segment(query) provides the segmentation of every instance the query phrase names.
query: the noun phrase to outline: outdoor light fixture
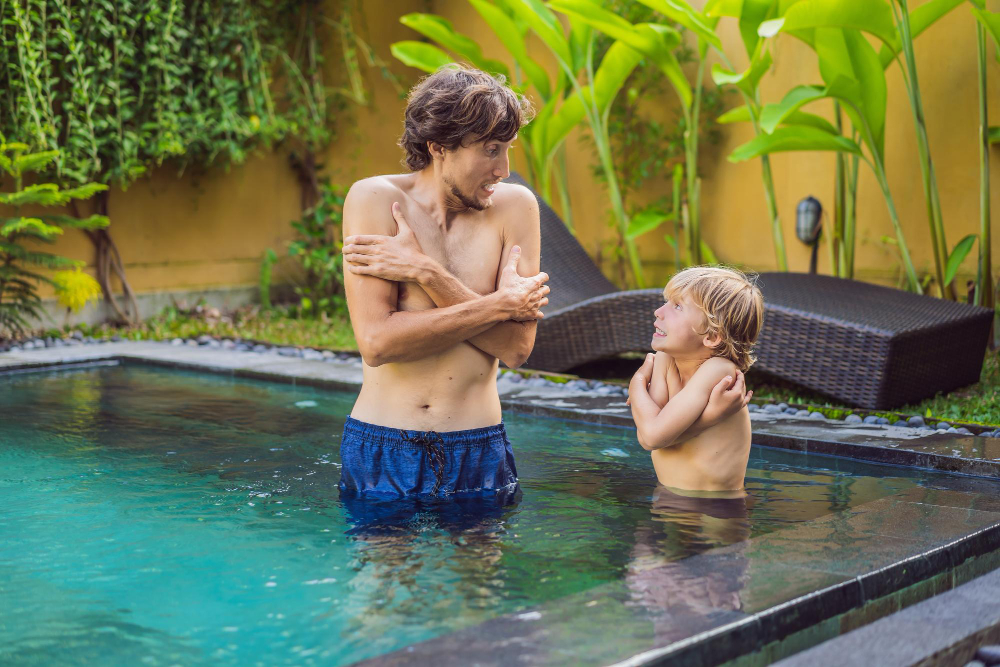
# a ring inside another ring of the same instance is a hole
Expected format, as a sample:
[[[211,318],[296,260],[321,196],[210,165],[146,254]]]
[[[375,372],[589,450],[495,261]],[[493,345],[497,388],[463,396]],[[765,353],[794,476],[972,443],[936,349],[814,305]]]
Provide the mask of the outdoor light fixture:
[[[810,273],[816,273],[817,267],[818,246],[821,233],[822,204],[818,200],[810,195],[800,201],[796,210],[796,234],[799,240],[805,244],[812,247],[812,252],[810,264]]]

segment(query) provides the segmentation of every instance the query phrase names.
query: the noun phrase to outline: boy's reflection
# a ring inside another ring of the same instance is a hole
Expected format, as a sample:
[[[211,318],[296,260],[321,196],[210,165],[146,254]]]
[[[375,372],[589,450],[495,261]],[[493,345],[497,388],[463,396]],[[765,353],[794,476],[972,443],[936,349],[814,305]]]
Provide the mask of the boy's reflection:
[[[697,623],[708,613],[715,610],[740,611],[742,607],[740,593],[746,581],[748,561],[745,551],[750,533],[748,499],[744,492],[701,492],[673,489],[659,485],[653,495],[651,521],[640,524],[635,533],[635,544],[626,577],[633,602],[652,611],[657,642],[671,641],[697,628],[686,628],[684,624]],[[697,555],[721,547],[720,559],[705,560]]]

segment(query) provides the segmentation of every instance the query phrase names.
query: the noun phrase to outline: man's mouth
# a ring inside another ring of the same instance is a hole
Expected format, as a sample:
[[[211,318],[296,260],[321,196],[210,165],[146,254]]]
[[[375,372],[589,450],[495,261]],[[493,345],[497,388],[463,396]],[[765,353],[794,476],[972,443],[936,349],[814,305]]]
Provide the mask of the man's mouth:
[[[488,197],[494,193],[497,182],[492,183],[488,183],[482,186],[481,188]]]

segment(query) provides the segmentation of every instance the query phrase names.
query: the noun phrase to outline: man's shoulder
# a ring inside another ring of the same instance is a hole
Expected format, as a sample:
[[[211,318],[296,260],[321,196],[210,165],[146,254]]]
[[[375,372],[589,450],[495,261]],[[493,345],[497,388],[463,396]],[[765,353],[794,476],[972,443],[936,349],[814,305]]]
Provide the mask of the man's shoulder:
[[[368,202],[386,200],[399,196],[402,192],[400,185],[400,179],[406,175],[378,175],[361,179],[352,184],[346,197],[356,200],[360,199]]]
[[[500,182],[497,186],[494,195],[494,209],[503,215],[508,222],[531,225],[537,227],[539,223],[539,208],[537,199],[531,190],[520,184]]]
[[[350,188],[344,201],[344,229],[346,235],[357,234],[396,234],[396,224],[392,218],[391,207],[393,202],[401,201],[404,195],[399,179],[405,175],[380,175],[357,180]]]

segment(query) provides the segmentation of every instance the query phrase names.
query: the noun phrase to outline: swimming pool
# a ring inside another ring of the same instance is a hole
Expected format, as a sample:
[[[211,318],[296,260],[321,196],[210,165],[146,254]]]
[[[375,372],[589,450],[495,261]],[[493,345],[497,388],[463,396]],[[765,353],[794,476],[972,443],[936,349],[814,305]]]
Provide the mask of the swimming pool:
[[[685,595],[674,588],[662,590],[662,571],[697,555],[728,554],[725,566],[698,583],[716,611],[747,612],[740,584],[765,558],[740,547],[749,540],[901,495],[953,484],[949,475],[755,447],[750,456],[746,501],[691,500],[656,490],[653,471],[632,430],[505,414],[517,458],[522,494],[509,505],[440,501],[394,505],[372,522],[371,515],[346,512],[337,494],[339,437],[353,394],[136,365],[0,377],[0,656],[1,663],[97,662],[107,664],[345,664],[386,654],[513,614],[531,620],[535,609],[610,589],[625,591],[628,605],[656,607],[658,597]]]

